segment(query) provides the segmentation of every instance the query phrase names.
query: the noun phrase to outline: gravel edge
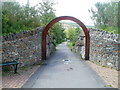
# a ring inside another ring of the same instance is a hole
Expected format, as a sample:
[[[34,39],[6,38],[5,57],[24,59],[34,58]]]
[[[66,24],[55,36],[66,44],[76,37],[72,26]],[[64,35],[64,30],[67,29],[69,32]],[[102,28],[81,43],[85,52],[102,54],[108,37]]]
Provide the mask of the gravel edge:
[[[104,81],[107,85],[108,86],[114,88],[118,88],[118,71],[114,69],[109,68],[101,66],[102,65],[98,65],[90,61],[86,61],[89,66],[90,64],[90,66],[94,71],[98,73],[98,74]]]

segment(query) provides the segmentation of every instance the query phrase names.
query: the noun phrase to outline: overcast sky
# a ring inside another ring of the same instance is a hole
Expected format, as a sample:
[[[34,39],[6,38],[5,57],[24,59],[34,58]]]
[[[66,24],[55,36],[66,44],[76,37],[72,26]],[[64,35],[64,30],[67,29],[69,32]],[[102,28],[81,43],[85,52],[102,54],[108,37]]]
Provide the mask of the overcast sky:
[[[56,16],[72,16],[79,19],[80,20],[86,25],[94,25],[90,17],[92,15],[88,12],[88,8],[89,10],[92,6],[93,8],[96,2],[107,2],[111,0],[49,0],[49,1],[53,2],[57,2],[59,3],[55,5],[54,8],[56,9],[55,14],[56,12]],[[35,5],[42,1],[46,1],[44,0],[29,0],[30,4],[31,5]],[[22,3],[26,4],[27,2],[27,0],[19,0],[20,3]]]

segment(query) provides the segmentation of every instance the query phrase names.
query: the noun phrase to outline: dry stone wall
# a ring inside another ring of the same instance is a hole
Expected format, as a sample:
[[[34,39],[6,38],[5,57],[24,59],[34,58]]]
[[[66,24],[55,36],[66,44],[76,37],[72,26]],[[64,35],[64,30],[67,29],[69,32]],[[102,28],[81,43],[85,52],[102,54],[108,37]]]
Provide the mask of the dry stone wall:
[[[28,65],[32,65],[37,63],[37,64],[41,62],[42,52],[41,48],[41,44],[42,40],[41,41],[42,32],[44,28],[44,27],[39,28],[39,27],[37,28],[32,30],[20,32],[21,33],[16,33],[2,37],[1,36],[2,40],[2,51],[1,49],[2,57],[2,62],[11,61],[15,60],[19,62],[20,63],[19,65],[20,67]],[[53,52],[55,48],[53,44],[51,43],[50,38],[51,37],[47,36],[47,47],[50,47],[48,48],[47,49],[47,57]]]
[[[100,30],[94,29],[89,29],[90,39],[90,60],[96,63],[100,64],[104,66],[112,67],[116,69],[120,69],[120,67],[118,67],[119,65],[119,59],[118,55],[120,54],[120,36],[119,36],[120,34],[115,34],[108,32]],[[77,42],[75,48],[77,53],[79,53],[82,57],[83,59],[84,57],[84,53],[85,53],[84,51],[85,49],[83,45],[78,45]],[[81,35],[79,35],[78,39],[82,38],[81,37]],[[78,49],[79,47],[79,51]],[[84,43],[84,40],[83,41]]]

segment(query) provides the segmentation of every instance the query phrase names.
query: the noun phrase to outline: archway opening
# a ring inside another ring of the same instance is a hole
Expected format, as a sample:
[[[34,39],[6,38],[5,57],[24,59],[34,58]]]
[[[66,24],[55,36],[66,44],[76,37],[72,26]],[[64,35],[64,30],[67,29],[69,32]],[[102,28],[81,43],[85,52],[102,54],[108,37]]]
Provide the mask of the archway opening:
[[[89,56],[90,46],[90,39],[89,32],[84,24],[79,20],[74,17],[68,16],[60,16],[62,17],[58,17],[49,22],[45,27],[43,32],[42,33],[42,60],[46,60],[46,38],[48,31],[55,23],[60,21],[63,20],[70,20],[77,23],[82,29],[84,31],[85,37],[85,58],[83,59],[88,60],[89,60]]]

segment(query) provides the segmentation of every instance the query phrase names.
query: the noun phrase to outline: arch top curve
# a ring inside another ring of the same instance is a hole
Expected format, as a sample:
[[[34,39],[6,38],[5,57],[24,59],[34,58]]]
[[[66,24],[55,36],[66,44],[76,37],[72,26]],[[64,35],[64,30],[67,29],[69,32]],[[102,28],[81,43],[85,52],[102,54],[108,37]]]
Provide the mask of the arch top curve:
[[[74,17],[70,16],[59,16],[61,17],[57,17],[49,22],[45,27],[43,32],[42,33],[42,59],[45,60],[46,60],[46,36],[48,31],[55,23],[60,21],[63,20],[70,20],[77,23],[82,29],[84,31],[85,37],[85,60],[89,60],[89,55],[90,43],[90,39],[89,32],[86,27],[81,21]]]
[[[42,32],[45,34],[47,34],[48,30],[57,22],[61,21],[62,20],[70,20],[77,23],[83,30],[86,36],[87,35],[88,37],[88,33],[89,33],[86,27],[81,21],[74,17],[70,16],[59,16],[61,17],[57,17],[49,22],[45,27],[44,31]]]

